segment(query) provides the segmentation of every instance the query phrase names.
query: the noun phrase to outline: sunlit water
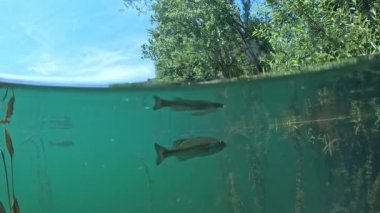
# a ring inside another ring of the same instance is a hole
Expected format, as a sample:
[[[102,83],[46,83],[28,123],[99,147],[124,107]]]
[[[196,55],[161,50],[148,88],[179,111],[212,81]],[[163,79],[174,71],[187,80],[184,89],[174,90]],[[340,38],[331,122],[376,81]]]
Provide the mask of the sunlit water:
[[[372,61],[333,70],[303,75],[219,84],[175,87],[107,89],[37,87],[16,85],[2,87],[0,91],[3,98],[0,118],[5,119],[13,88],[15,101],[13,114],[8,116],[9,123],[1,123],[0,145],[5,156],[10,192],[9,202],[3,163],[0,169],[0,199],[8,213],[13,201],[13,189],[22,212],[60,213],[77,212],[102,213],[106,212],[123,213],[177,213],[326,212],[380,212],[380,61]],[[221,152],[205,157],[179,161],[174,158],[168,158],[159,166],[155,165],[156,157],[154,142],[170,148],[174,140],[198,136],[211,136],[225,141],[227,145]],[[182,98],[213,101],[225,104],[224,108],[202,116],[195,116],[188,112],[171,111],[167,108],[153,111],[154,95],[167,99]],[[9,133],[14,149],[14,187],[12,187],[11,159],[5,136],[5,128]]]

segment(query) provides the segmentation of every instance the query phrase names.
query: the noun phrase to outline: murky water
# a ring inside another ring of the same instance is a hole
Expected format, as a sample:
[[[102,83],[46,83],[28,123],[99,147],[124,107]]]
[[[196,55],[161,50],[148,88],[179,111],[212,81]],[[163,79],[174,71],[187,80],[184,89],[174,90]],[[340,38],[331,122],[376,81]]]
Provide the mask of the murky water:
[[[380,212],[380,61],[370,61],[338,69],[309,74],[259,80],[196,86],[119,89],[84,89],[23,86],[19,85],[3,86],[0,91],[4,98],[1,104],[1,123],[0,145],[4,154],[7,171],[0,169],[0,200],[8,213],[13,203],[13,191],[22,212],[61,213],[73,212],[160,213],[174,212],[182,213],[321,212]],[[175,140],[198,136],[209,136],[225,141],[227,145],[225,149],[212,155],[180,161],[170,157],[157,167],[154,142],[170,148]],[[168,108],[153,110],[154,102],[153,95],[170,100],[178,97],[194,100],[203,100],[223,103],[224,107],[197,117],[190,112],[173,111]],[[13,158],[10,154],[10,138],[14,149]],[[14,183],[12,186],[12,158],[14,173]],[[6,176],[8,177],[9,197],[8,196]],[[15,103],[9,103],[14,95]]]

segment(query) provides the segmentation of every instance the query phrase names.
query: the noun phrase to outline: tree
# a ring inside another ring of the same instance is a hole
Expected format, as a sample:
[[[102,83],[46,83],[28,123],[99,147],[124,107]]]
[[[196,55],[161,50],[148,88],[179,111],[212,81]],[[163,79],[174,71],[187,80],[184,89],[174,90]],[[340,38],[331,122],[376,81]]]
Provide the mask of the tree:
[[[370,54],[380,53],[380,0],[296,0],[292,1],[274,0],[268,0],[259,5],[259,9],[254,9],[252,0],[123,0],[128,4],[141,9],[141,5],[150,9],[153,13],[151,20],[155,28],[151,30],[149,40],[143,47],[143,57],[154,59],[156,66],[156,72],[159,80],[198,81],[246,76],[251,76],[265,71],[287,72],[330,61]]]
[[[269,42],[272,48],[271,53],[264,56],[262,60],[270,65],[272,69],[279,71],[283,70],[287,71],[299,69],[309,65],[313,65],[329,61],[358,56],[379,53],[380,51],[380,23],[379,10],[380,6],[376,4],[376,0],[354,0],[350,1],[342,0],[332,0],[303,1],[299,0],[291,1],[272,0],[266,2],[265,6],[259,12],[262,21],[259,26],[254,31],[254,35],[260,36],[266,38]]]
[[[155,28],[150,31],[150,38],[147,44],[143,45],[143,56],[155,60],[157,78],[165,80],[196,81],[210,80],[218,78],[228,78],[252,75],[262,71],[262,69],[259,59],[261,45],[252,34],[253,29],[257,24],[257,19],[251,16],[252,10],[252,0],[242,0],[242,6],[238,7],[235,1],[231,0],[157,0],[152,5],[153,16],[151,20]]]

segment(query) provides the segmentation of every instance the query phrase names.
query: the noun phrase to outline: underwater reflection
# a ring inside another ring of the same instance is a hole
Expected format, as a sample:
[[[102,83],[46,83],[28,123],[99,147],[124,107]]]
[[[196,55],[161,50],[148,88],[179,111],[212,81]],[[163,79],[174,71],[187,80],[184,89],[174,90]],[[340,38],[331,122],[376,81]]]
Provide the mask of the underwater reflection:
[[[204,115],[212,112],[218,110],[216,109],[221,108],[225,105],[221,103],[220,103],[201,100],[192,100],[180,98],[177,98],[173,100],[166,100],[161,98],[157,96],[153,96],[155,103],[153,110],[158,110],[165,107],[168,107],[175,111],[196,111],[192,113],[194,114],[192,115]]]
[[[74,142],[70,140],[61,140],[59,141],[51,141],[50,140],[49,145],[53,146],[62,147],[69,147],[75,144],[74,143]]]
[[[58,129],[63,130],[70,129],[72,128],[72,124],[71,117],[67,116],[55,116],[57,117],[53,117],[48,120],[48,126],[53,129]]]

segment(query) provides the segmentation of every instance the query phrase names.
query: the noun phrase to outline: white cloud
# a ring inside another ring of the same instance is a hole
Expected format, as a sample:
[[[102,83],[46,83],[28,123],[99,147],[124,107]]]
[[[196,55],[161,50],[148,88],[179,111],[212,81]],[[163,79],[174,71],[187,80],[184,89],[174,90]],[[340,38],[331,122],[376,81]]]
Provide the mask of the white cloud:
[[[58,57],[48,53],[43,53],[36,57],[35,61],[26,69],[29,71],[24,74],[10,74],[4,73],[0,75],[5,79],[13,81],[42,82],[43,85],[48,83],[55,84],[96,84],[98,85],[111,83],[134,82],[145,81],[146,79],[154,77],[154,70],[153,63],[150,61],[140,59],[133,56],[126,51],[112,51],[97,49],[91,49],[93,50],[88,50],[81,54],[77,54],[63,57]]]
[[[0,35],[0,58],[4,59],[0,62],[0,80],[15,82],[25,81],[29,83],[48,84],[102,84],[143,81],[154,76],[154,66],[152,61],[140,59],[141,53],[141,44],[147,40],[147,28],[149,28],[149,17],[138,16],[131,12],[118,12],[119,7],[124,7],[121,3],[111,4],[107,1],[97,0],[90,4],[84,3],[74,5],[66,1],[49,4],[42,3],[38,4],[24,4],[14,12],[9,10],[0,21],[9,30]],[[6,8],[13,8],[13,6],[6,6]],[[15,20],[10,22],[7,20]]]
[[[44,53],[39,56],[39,57],[38,61],[37,61],[28,67],[27,69],[38,75],[47,76],[53,76],[59,74],[59,73],[62,69],[66,69],[66,65],[57,58],[52,57],[50,54]]]

